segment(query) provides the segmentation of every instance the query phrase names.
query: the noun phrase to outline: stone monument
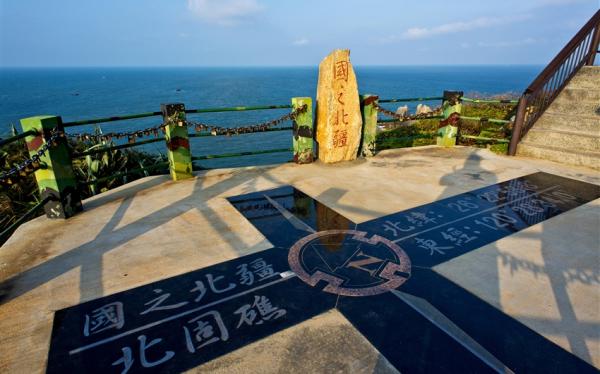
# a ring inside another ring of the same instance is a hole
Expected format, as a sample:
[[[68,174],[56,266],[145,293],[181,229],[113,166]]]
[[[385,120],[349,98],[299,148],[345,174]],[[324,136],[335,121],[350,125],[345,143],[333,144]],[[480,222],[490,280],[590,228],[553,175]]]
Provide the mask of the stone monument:
[[[332,163],[341,161],[354,160],[357,156],[361,138],[362,122],[359,97],[356,79],[350,59],[350,50],[335,50],[322,61],[319,66],[319,75],[317,93],[317,117],[316,121],[317,133],[316,139],[318,144],[318,158],[325,163]]]

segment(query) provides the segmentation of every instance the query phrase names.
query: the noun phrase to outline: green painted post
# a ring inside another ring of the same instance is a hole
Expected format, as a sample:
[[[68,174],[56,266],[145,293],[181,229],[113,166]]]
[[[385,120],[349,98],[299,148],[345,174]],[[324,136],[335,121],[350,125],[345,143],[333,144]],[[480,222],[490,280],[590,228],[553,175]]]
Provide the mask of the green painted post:
[[[294,162],[301,164],[310,163],[314,161],[313,146],[313,126],[312,103],[312,99],[309,97],[296,97],[292,99],[292,110],[296,110],[306,105],[307,107],[306,111],[298,115],[295,120],[293,126],[293,142]]]
[[[376,139],[377,127],[378,113],[375,107],[378,103],[379,96],[374,95],[361,95],[361,109],[363,124],[361,151],[362,156],[367,157],[374,156],[376,149]]]
[[[173,104],[161,104],[161,111],[163,115],[163,120],[166,125],[165,130],[165,135],[168,152],[169,166],[172,179],[176,181],[193,177],[192,172],[192,161],[187,127],[186,122],[185,106],[181,103],[175,103]]]
[[[40,158],[40,165],[44,166],[34,173],[42,200],[50,196],[50,200],[43,206],[48,218],[69,218],[83,209],[72,165],[67,139],[59,136]],[[24,132],[32,130],[38,132],[39,135],[30,135],[25,138],[30,156],[34,156],[49,140],[51,136],[51,130],[57,129],[63,131],[61,118],[56,116],[37,116],[23,119],[20,121]]]
[[[437,132],[437,137],[436,142],[438,146],[447,147],[451,147],[455,146],[458,132],[458,124],[460,120],[460,116],[462,109],[462,101],[463,91],[444,91],[442,106],[442,110],[444,119],[440,121],[440,127]]]

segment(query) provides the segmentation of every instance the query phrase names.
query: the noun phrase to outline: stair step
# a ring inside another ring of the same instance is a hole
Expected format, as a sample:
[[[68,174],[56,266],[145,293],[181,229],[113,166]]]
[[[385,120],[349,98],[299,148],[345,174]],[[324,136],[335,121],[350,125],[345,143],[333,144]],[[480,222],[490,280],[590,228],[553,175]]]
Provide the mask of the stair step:
[[[554,161],[566,164],[589,167],[595,169],[600,170],[600,152],[589,152],[575,151],[571,149],[563,149],[555,147],[537,145],[522,141],[519,144],[517,148],[517,156],[523,156]]]
[[[568,86],[569,88],[578,89],[582,89],[595,90],[598,86],[600,83],[596,80],[583,79],[575,81],[571,81]]]
[[[578,72],[576,76],[581,77],[579,78],[585,77],[589,77],[597,79],[600,79],[600,66],[583,66]]]
[[[585,151],[600,152],[600,136],[594,134],[584,133],[573,131],[566,131],[550,129],[541,129],[536,126],[534,128],[530,129],[523,139],[527,143],[542,146],[551,146],[562,149],[573,149],[581,151]]]
[[[517,155],[550,160],[566,164],[585,166],[600,170],[600,66],[583,67],[561,92],[555,100],[534,124],[517,147]]]
[[[574,116],[563,113],[553,112],[552,110],[548,109],[535,124],[533,128],[550,129],[561,131],[571,131],[596,135],[600,135],[600,116]]]
[[[600,88],[600,67],[596,66],[587,66],[583,67],[569,83],[567,87],[577,89],[590,89],[594,90]]]
[[[560,100],[561,96],[559,94],[559,98],[552,103],[547,109],[550,110],[571,115],[595,116],[596,114],[600,119],[600,116],[595,113],[600,110],[600,100],[596,101],[575,101],[569,102],[564,100]]]
[[[580,69],[579,73],[585,75],[595,75],[600,76],[600,66],[584,66]]]
[[[568,86],[564,89],[562,91],[559,96],[554,102],[578,102],[582,101],[587,102],[591,102],[600,103],[600,85],[595,89],[591,89],[571,88]]]

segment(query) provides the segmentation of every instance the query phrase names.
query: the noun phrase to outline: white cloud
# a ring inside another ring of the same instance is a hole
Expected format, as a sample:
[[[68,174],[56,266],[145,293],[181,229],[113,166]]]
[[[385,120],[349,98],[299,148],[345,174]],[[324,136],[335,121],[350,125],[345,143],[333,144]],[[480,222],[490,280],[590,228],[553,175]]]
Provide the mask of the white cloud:
[[[294,41],[293,42],[292,44],[296,46],[303,46],[309,44],[309,40],[308,39],[303,37],[303,38],[298,39]]]
[[[188,9],[198,16],[203,21],[223,26],[232,26],[265,9],[257,0],[188,0]]]
[[[421,39],[439,35],[462,32],[502,25],[523,21],[531,18],[531,15],[515,15],[517,16],[503,17],[481,17],[470,21],[456,22],[444,24],[432,27],[421,27],[409,28],[401,35],[401,39]]]

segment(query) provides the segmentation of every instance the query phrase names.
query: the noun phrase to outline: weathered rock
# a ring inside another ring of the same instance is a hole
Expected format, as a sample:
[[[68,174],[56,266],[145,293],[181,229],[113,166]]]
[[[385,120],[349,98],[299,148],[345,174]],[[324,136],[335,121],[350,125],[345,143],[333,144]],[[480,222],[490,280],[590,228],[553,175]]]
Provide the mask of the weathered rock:
[[[417,115],[421,114],[425,114],[433,112],[432,111],[432,110],[429,106],[422,104],[418,104],[416,109],[416,113]]]
[[[408,107],[407,105],[403,105],[405,106],[398,107],[396,111],[396,114],[403,116],[406,116],[408,113]]]
[[[362,122],[356,77],[350,61],[350,50],[335,50],[322,61],[319,66],[319,78],[317,92],[317,117],[316,121],[319,158],[322,162],[330,163],[356,159],[361,139]]]

